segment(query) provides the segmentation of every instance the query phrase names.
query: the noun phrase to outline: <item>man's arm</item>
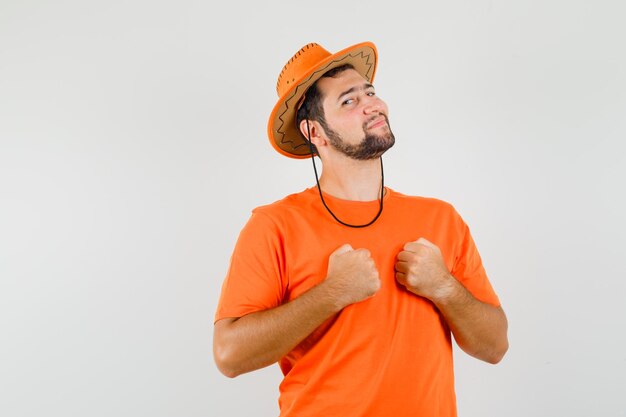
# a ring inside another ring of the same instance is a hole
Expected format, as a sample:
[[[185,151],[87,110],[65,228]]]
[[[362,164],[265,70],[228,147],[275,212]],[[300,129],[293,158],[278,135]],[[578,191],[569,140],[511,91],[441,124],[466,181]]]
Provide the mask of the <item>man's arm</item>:
[[[443,315],[454,336],[457,343],[465,352],[479,359],[494,364],[500,361],[508,349],[507,330],[508,326],[506,317],[502,309],[477,300],[463,285],[450,274],[445,265],[438,247],[425,239],[421,239],[406,244],[403,251],[398,254],[396,265],[396,279],[410,291],[431,300]]]
[[[353,250],[351,246],[345,244],[330,255],[327,276],[325,280],[292,301],[274,308],[249,314],[239,318],[225,318],[215,323],[214,332],[214,356],[217,366],[224,375],[232,377],[267,366],[278,361],[326,320],[350,304],[356,303],[374,295],[380,287],[380,281],[377,269],[368,251],[364,249]]]

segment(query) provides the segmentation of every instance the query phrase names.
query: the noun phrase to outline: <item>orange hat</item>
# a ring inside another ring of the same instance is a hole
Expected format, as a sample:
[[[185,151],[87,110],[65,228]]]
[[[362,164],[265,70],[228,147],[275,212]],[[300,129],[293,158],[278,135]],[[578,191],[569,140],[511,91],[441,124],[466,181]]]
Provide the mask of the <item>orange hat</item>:
[[[377,51],[375,45],[370,42],[365,42],[354,45],[334,54],[329,52],[316,43],[310,43],[299,50],[287,63],[283,68],[278,78],[277,89],[279,99],[270,116],[268,124],[268,133],[270,142],[278,152],[286,156],[299,159],[310,157],[310,146],[296,125],[296,113],[301,100],[306,90],[326,72],[336,67],[349,63],[369,82],[372,82],[375,74],[377,61]]]

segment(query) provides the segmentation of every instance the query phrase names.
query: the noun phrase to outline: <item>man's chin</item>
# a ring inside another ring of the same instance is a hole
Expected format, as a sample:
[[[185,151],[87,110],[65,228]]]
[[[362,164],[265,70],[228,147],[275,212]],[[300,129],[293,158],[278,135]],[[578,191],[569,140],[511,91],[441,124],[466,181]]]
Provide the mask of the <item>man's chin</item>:
[[[354,159],[367,160],[372,160],[380,158],[387,150],[394,146],[395,142],[393,135],[387,139],[385,143],[377,142],[379,146],[375,147],[368,147],[367,152],[363,152]]]
[[[376,153],[371,159],[376,159],[380,157],[384,154],[390,149],[394,146],[395,142],[391,142],[388,146]]]

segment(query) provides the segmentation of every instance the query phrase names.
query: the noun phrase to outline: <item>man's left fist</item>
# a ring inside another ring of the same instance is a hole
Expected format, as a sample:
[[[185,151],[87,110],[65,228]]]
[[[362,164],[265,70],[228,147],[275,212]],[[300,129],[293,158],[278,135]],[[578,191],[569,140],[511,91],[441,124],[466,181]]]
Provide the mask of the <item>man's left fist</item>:
[[[404,286],[410,291],[416,294],[434,301],[436,299],[446,296],[451,289],[455,280],[450,274],[444,262],[440,249],[434,244],[423,238],[421,238],[416,241],[405,244],[403,250],[398,254],[395,266],[396,276],[397,281]]]

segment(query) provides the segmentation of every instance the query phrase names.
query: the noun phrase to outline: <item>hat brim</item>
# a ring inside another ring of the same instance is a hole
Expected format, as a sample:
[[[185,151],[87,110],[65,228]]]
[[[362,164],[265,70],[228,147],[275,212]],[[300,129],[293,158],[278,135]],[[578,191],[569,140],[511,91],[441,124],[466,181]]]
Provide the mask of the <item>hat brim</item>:
[[[288,157],[299,159],[310,157],[310,145],[296,126],[296,107],[307,89],[325,73],[332,69],[345,64],[351,64],[369,83],[373,82],[377,61],[377,51],[375,45],[370,42],[364,42],[347,48],[330,56],[319,62],[313,67],[303,74],[284,95],[280,97],[270,116],[268,124],[268,135],[271,144],[278,152]]]

